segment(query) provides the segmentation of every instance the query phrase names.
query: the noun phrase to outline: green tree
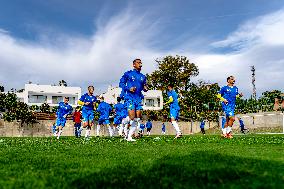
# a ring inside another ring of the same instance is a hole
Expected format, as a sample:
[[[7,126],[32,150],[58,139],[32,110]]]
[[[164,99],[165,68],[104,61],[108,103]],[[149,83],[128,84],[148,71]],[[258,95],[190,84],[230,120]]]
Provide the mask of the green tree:
[[[149,75],[147,75],[148,84],[150,89],[166,90],[168,84],[173,84],[178,92],[181,91],[186,91],[189,89],[190,85],[191,78],[197,76],[199,73],[198,67],[193,63],[192,63],[184,56],[180,56],[176,55],[178,56],[167,56],[162,59],[156,59],[157,66],[157,70],[156,70],[152,73]]]
[[[58,109],[58,106],[54,106],[51,111],[52,113],[56,113]]]
[[[28,108],[33,112],[37,112],[40,108],[40,107],[36,105],[33,105]]]
[[[0,112],[4,112],[5,110],[5,102],[6,94],[2,93],[0,93]]]
[[[49,104],[45,103],[43,103],[40,107],[40,111],[43,113],[50,113],[50,108]]]
[[[190,86],[190,90],[181,92],[183,97],[180,102],[181,110],[181,115],[186,115],[188,111],[193,111],[198,113],[205,112],[220,110],[221,108],[220,104],[216,96],[218,92],[220,89],[219,85],[216,83],[213,84],[204,82],[205,81],[199,81],[199,82],[195,84],[193,82]],[[195,115],[194,118],[196,117]]]
[[[267,98],[269,103],[273,103],[275,102],[275,98],[279,98],[281,94],[281,91],[277,90],[274,90],[270,91],[266,91],[262,93],[262,97],[260,98]]]
[[[3,110],[5,111],[3,117],[5,121],[9,121],[10,122],[15,120],[20,122],[22,126],[25,122],[26,124],[35,123],[36,121],[34,115],[33,115],[28,106],[28,105],[22,102],[18,102],[17,100],[17,96],[13,93],[9,93],[5,94],[0,93],[0,103]]]
[[[181,109],[180,115],[186,119],[191,118],[189,119],[198,120],[200,116],[205,117],[199,114],[206,112],[208,113],[214,111],[222,109],[220,105],[216,96],[221,87],[216,83],[208,83],[201,81],[192,84],[191,79],[199,74],[198,68],[195,64],[190,62],[185,56],[167,56],[160,60],[158,59],[156,60],[157,64],[157,69],[152,73],[147,76],[148,84],[150,89],[156,89],[163,90],[167,89],[168,84],[172,84],[177,92],[178,92],[180,97],[179,102]],[[168,111],[169,107],[165,106],[163,111],[161,111],[156,113],[148,112],[148,116],[155,117],[164,116],[165,112],[164,109]],[[164,102],[168,100],[166,94],[167,93],[163,93]],[[212,115],[209,120],[213,120]]]

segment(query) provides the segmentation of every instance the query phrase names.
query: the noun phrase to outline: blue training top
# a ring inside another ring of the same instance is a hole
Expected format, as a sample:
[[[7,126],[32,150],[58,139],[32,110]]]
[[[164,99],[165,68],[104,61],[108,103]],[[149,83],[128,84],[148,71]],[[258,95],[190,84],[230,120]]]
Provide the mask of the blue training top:
[[[103,102],[100,103],[97,109],[97,112],[101,113],[100,114],[100,118],[103,119],[109,119],[109,115],[112,110],[112,107],[107,103],[103,101]]]
[[[205,126],[205,121],[201,121],[200,126],[200,128],[204,128]]]
[[[168,91],[167,94],[169,98],[172,97],[173,98],[173,102],[170,103],[170,107],[171,109],[175,109],[179,110],[180,108],[178,102],[178,95],[175,90],[170,90],[172,91]]]
[[[116,111],[116,116],[121,116],[119,117],[123,116],[125,105],[121,103],[118,103],[114,105],[115,113]]]
[[[142,91],[144,90],[144,86],[146,85],[146,76],[141,73],[138,70],[134,69],[124,73],[124,74],[120,80],[119,87],[121,87],[124,94],[124,99],[142,99],[143,97]],[[131,87],[136,87],[136,88],[135,92],[130,92],[130,88],[133,88]]]
[[[235,104],[236,100],[236,96],[240,93],[238,93],[238,88],[235,86],[225,86],[223,87],[222,87],[219,93],[220,95],[221,93],[221,96],[227,100],[229,104]],[[223,101],[222,103],[224,103]]]
[[[90,96],[89,95],[87,92],[86,94],[82,95],[80,99],[79,100],[85,103],[86,102],[90,102],[90,104],[88,105],[83,105],[82,110],[94,110],[94,106],[93,103],[98,101],[97,100],[97,99],[94,95]]]
[[[140,125],[140,129],[143,130],[145,129],[145,124],[141,123]]]
[[[71,114],[73,110],[72,106],[67,103],[66,105],[64,102],[60,102],[58,108],[57,112],[56,113],[57,116],[59,117],[63,117],[64,115]]]
[[[146,124],[146,128],[152,128],[152,124],[149,120]]]

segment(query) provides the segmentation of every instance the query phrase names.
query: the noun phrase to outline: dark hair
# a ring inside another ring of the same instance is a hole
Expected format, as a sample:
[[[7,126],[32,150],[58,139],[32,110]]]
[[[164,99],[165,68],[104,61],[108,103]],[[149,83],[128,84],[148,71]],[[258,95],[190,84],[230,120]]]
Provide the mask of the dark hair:
[[[120,102],[121,101],[121,97],[117,97],[117,102]]]
[[[69,97],[65,97],[65,99],[69,100]]]
[[[133,65],[137,60],[141,60],[140,61],[142,60],[137,58],[133,60]]]
[[[89,88],[93,88],[94,90],[94,86],[88,86],[88,90]]]
[[[227,78],[227,83],[231,78],[232,77],[234,76],[230,76],[228,77]]]
[[[168,88],[169,87],[173,88],[173,84],[169,83],[171,84],[168,84]]]

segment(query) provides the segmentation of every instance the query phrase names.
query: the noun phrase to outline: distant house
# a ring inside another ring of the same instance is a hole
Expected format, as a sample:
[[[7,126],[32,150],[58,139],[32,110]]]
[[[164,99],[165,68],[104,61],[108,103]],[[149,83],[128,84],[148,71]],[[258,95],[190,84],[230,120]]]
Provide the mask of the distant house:
[[[146,110],[162,110],[163,108],[163,98],[162,91],[158,90],[150,90],[146,92],[143,92],[144,96],[143,105],[143,109]],[[106,102],[112,104],[116,104],[117,102],[117,97],[119,97],[121,92],[121,89],[122,88],[109,86],[107,92],[101,94],[104,98]]]
[[[36,105],[40,106],[41,104],[46,103],[50,105],[51,107],[54,106],[58,106],[59,102],[63,101],[64,96],[65,97],[69,97],[69,104],[73,106],[73,107],[77,106],[77,102],[78,100],[81,96],[81,88],[79,87],[73,87],[55,86],[47,85],[29,84],[25,84],[24,92],[16,93],[19,101],[24,102],[31,106],[32,105]]]

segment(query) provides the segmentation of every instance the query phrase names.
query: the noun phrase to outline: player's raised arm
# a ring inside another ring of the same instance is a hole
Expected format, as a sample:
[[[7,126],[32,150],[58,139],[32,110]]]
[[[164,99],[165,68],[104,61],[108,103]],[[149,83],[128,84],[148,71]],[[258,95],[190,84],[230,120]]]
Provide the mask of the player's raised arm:
[[[172,96],[169,96],[169,100],[168,101],[164,103],[166,105],[172,103],[174,99],[173,98]]]

